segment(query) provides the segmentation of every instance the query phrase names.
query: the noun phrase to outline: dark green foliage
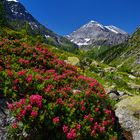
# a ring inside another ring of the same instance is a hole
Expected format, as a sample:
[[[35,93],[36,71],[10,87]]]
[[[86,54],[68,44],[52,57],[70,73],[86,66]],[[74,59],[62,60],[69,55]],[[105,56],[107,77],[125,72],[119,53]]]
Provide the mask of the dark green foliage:
[[[121,45],[114,46],[108,49],[107,49],[98,55],[97,59],[99,60],[103,60],[105,63],[109,63],[116,58],[120,56],[122,52],[126,49],[126,45],[124,44],[119,44]]]
[[[67,39],[63,37],[60,37],[59,41],[60,43],[60,48],[66,51],[76,53],[78,49],[78,46],[71,42]]]
[[[2,27],[6,25],[7,21],[6,22],[5,10],[3,6],[3,1],[1,0],[0,3],[0,27]]]
[[[101,54],[102,57],[102,54],[111,49],[110,48],[109,46],[103,46],[101,47],[94,47],[93,49],[89,50],[85,53],[85,56],[95,59],[99,58]]]
[[[125,44],[119,44],[121,45],[114,46],[107,50],[103,52],[98,55],[97,59],[111,65],[116,67],[116,65],[119,69],[120,70],[125,72],[130,73],[133,71],[139,71],[140,69],[140,63],[139,65],[140,58],[139,60],[140,52],[140,29],[138,28],[136,32],[131,36]]]

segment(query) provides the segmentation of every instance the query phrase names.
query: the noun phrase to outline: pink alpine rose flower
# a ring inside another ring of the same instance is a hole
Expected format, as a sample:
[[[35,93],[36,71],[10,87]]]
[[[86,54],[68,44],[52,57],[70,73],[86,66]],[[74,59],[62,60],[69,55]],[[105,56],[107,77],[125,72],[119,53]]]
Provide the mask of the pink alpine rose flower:
[[[27,82],[30,83],[31,83],[33,78],[32,75],[33,74],[29,74],[27,78],[26,79]]]
[[[11,103],[8,103],[8,108],[12,110],[14,107],[15,106]]]
[[[58,124],[60,120],[59,117],[55,117],[54,119],[53,117],[53,122],[54,124]]]
[[[31,113],[31,117],[35,118],[36,116],[37,118],[38,112],[33,110]]]
[[[63,126],[63,131],[64,133],[68,132],[68,126],[64,125]]]
[[[37,95],[31,95],[30,97],[30,101],[31,105],[36,104],[40,109],[42,106],[42,96],[40,95],[35,94]]]

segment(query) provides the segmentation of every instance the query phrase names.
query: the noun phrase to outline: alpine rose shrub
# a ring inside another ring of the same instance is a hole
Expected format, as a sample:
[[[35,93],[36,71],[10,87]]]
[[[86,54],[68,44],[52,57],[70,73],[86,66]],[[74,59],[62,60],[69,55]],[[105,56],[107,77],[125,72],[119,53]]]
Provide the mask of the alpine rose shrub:
[[[46,48],[40,45],[30,46],[29,45],[16,40],[1,39],[0,50],[0,88],[4,93],[4,94],[9,100],[8,107],[11,111],[15,119],[11,125],[9,129],[9,139],[34,139],[69,140],[88,140],[92,139],[99,140],[107,140],[111,139],[116,138],[116,134],[114,130],[114,114],[111,109],[110,102],[107,97],[103,88],[95,79],[91,78],[81,75],[77,72],[77,67],[67,64],[56,56]]]

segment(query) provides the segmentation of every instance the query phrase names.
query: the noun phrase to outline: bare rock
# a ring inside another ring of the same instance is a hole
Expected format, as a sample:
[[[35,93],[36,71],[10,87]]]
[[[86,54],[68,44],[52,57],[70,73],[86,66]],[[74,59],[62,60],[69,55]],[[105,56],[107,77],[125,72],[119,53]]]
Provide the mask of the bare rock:
[[[115,113],[119,120],[120,125],[127,131],[130,131],[132,134],[134,140],[140,140],[140,96],[136,96],[132,97],[129,97],[123,100],[121,100],[117,105],[116,103],[116,108]]]

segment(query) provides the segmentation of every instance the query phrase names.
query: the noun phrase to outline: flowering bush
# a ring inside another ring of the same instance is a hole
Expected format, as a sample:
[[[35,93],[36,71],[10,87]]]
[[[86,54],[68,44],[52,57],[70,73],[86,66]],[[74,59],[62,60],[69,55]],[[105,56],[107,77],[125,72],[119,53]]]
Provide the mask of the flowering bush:
[[[54,54],[50,52],[47,48],[40,45],[30,46],[17,40],[12,41],[7,39],[3,39],[0,43],[0,87],[3,91],[5,96],[11,100],[8,104],[8,107],[11,111],[15,119],[13,123],[10,127],[9,138],[14,139],[39,139],[64,140],[66,139],[73,140],[77,139],[82,140],[88,140],[93,139],[102,140],[100,139],[108,140],[116,137],[116,134],[113,129],[115,119],[108,99],[103,88],[95,79],[89,78],[79,74],[77,71],[77,67],[67,64],[63,61],[58,59]]]

